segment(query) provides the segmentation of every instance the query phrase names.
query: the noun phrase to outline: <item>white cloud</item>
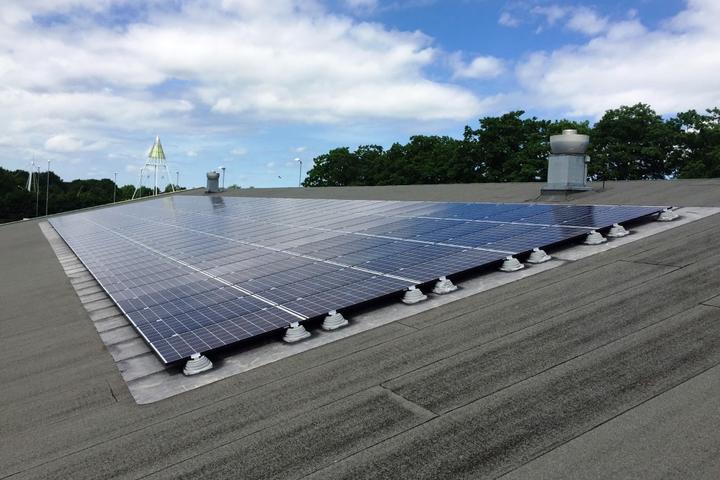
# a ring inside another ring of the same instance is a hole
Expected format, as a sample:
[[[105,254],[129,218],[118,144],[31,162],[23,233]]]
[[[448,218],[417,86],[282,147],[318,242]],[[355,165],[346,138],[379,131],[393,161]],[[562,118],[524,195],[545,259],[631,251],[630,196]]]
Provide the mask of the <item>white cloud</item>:
[[[143,167],[142,164],[135,164],[129,163],[125,165],[125,172],[137,175],[139,175],[140,171]]]
[[[375,10],[378,6],[379,2],[378,0],[344,0],[345,5],[352,10],[361,11],[371,11]]]
[[[537,15],[545,17],[546,23],[550,26],[554,25],[568,14],[569,8],[557,5],[549,5],[545,6],[537,6],[532,9],[531,12]]]
[[[233,149],[229,152],[233,155],[238,156],[242,156],[247,154],[248,152],[248,150],[246,148],[238,147]]]
[[[11,24],[9,25],[32,21],[34,15],[42,15],[57,12],[64,13],[74,9],[84,9],[95,14],[107,8],[111,4],[111,0],[25,0],[13,2],[12,0],[3,1],[3,7],[0,11],[0,23]]]
[[[189,102],[182,100],[157,100],[144,96],[129,94],[124,97],[104,91],[96,92],[37,91],[14,88],[6,86],[0,88],[0,110],[3,114],[0,118],[0,128],[6,131],[26,134],[30,131],[44,132],[51,136],[59,130],[98,127],[111,128],[123,131],[176,124],[181,115],[192,111],[193,105]]]
[[[592,36],[596,35],[606,30],[609,21],[607,17],[603,17],[597,13],[594,9],[582,6],[566,6],[555,4],[534,6],[530,11],[534,15],[543,17],[544,21],[544,25],[537,26],[537,33],[543,31],[545,27],[553,27],[559,24],[561,20],[564,20],[564,27],[569,30]]]
[[[84,107],[81,120],[94,121],[97,116],[120,117],[132,123],[146,120],[140,111],[147,110],[151,118],[166,117],[173,103],[191,111],[199,102],[218,114],[269,119],[320,122],[335,122],[360,116],[374,118],[466,119],[479,113],[481,101],[468,90],[426,79],[423,70],[438,60],[431,39],[420,33],[390,30],[378,24],[362,23],[325,12],[317,4],[290,0],[263,2],[256,0],[193,0],[183,3],[180,12],[170,10],[151,13],[141,21],[122,28],[109,28],[77,19],[78,24],[41,29],[29,20],[0,28],[0,44],[9,47],[0,52],[0,72],[4,76],[0,102],[13,102],[12,109],[21,110],[21,96],[33,103],[60,102],[63,98],[100,97],[111,109],[81,103],[68,106],[73,110]],[[34,2],[20,9],[29,14],[81,7],[98,10],[113,2],[62,1],[55,10],[50,2]],[[148,89],[176,80],[184,82],[187,87],[173,100],[154,100]],[[53,115],[22,115],[12,117],[32,123],[43,117],[51,121],[68,116],[58,111]]]
[[[559,109],[570,115],[598,117],[607,109],[621,105],[642,102],[648,103],[660,113],[674,113],[692,108],[703,109],[720,105],[720,54],[720,31],[716,27],[720,19],[720,3],[713,0],[689,0],[686,10],[671,19],[661,29],[649,30],[636,19],[607,24],[605,33],[592,39],[583,45],[567,46],[551,52],[536,52],[520,63],[516,70],[518,78],[526,93],[535,102],[535,107]]]
[[[478,56],[468,63],[463,62],[460,54],[456,54],[450,57],[450,63],[453,70],[453,78],[464,78],[477,79],[497,77],[505,71],[504,61],[492,56]]]
[[[520,22],[517,18],[507,11],[503,11],[498,19],[498,24],[507,27],[515,27],[519,26]]]
[[[608,19],[605,17],[601,17],[592,9],[581,7],[573,11],[567,23],[567,28],[590,36],[593,36],[605,31],[608,25]]]
[[[189,150],[186,152],[186,156],[191,157],[196,157],[198,156],[198,152],[194,150]]]
[[[307,147],[305,146],[300,146],[293,149],[293,151],[297,153],[301,153],[305,151]]]
[[[45,149],[52,152],[68,153],[71,152],[86,151],[99,150],[106,145],[102,142],[91,142],[87,143],[73,136],[66,134],[58,134],[47,139],[44,145]]]
[[[57,152],[73,152],[81,150],[84,144],[79,140],[73,137],[66,135],[57,135],[48,139],[45,143],[45,149]]]

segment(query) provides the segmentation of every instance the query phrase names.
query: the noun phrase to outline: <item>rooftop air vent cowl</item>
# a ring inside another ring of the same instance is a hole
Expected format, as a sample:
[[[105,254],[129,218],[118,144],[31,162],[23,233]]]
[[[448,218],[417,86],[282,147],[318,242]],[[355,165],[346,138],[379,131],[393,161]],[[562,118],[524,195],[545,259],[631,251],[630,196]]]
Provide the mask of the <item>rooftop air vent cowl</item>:
[[[551,153],[556,154],[563,154],[584,155],[589,144],[589,135],[577,134],[577,131],[573,129],[566,129],[559,135],[552,135],[550,138]]]
[[[548,163],[547,184],[540,189],[544,193],[586,191],[592,189],[586,185],[587,175],[587,165],[590,159],[585,153],[589,144],[589,136],[577,133],[575,129],[566,129],[559,135],[550,136],[551,153],[548,157]]]
[[[215,193],[219,192],[219,180],[220,174],[215,171],[207,172],[207,184],[206,193]]]

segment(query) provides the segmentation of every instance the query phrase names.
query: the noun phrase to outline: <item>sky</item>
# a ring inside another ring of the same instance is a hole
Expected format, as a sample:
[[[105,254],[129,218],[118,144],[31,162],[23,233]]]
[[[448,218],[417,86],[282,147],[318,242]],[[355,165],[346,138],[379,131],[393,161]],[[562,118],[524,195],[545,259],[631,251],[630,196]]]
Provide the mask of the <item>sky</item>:
[[[644,101],[663,115],[720,105],[720,0],[638,0],[585,2],[538,0],[3,0],[0,10],[0,167],[27,170],[32,160],[68,180],[79,178],[112,178],[115,171],[119,184],[135,184],[156,134],[162,141],[173,180],[177,171],[183,186],[203,186],[206,171],[226,167],[226,183],[244,187],[297,186],[301,159],[303,177],[315,158],[335,147],[403,143],[416,133],[461,136],[465,125],[478,126],[478,119],[520,109],[539,117],[597,121],[607,109]]]

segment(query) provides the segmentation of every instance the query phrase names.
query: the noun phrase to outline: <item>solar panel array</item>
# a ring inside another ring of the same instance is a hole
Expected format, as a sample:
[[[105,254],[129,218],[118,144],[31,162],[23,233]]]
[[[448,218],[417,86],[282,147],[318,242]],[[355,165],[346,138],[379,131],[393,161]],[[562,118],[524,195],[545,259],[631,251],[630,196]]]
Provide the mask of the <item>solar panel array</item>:
[[[52,218],[50,222],[165,364],[283,328],[289,325],[401,291],[415,285],[497,262],[509,255],[514,255],[586,235],[592,229],[600,229],[656,213],[663,207],[611,206],[316,200],[225,197],[175,196]]]

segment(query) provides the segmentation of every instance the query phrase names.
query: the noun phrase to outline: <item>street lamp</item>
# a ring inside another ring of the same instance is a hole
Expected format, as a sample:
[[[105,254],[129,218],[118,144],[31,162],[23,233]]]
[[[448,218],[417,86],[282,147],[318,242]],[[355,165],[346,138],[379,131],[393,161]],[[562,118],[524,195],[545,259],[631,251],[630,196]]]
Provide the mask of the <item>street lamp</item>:
[[[225,173],[226,167],[222,166],[220,168],[222,171],[222,191],[226,190],[225,189],[224,184],[225,177]]]
[[[31,162],[31,167],[29,170],[29,176],[28,180],[27,187],[28,192],[31,192],[34,184],[33,183],[33,178],[35,169],[35,165],[34,158]]]
[[[46,189],[46,204],[45,215],[47,218],[48,214],[49,196],[49,186],[50,164],[50,160],[47,160],[47,168]]]
[[[113,203],[117,202],[116,201],[117,180],[117,176],[118,172],[114,172],[114,184],[113,199]]]
[[[176,171],[176,187],[179,191],[180,186],[179,185],[179,171]]]
[[[302,171],[302,160],[299,158],[295,158],[294,160],[299,163],[299,170],[298,187],[301,187]]]
[[[37,174],[36,181],[36,217],[40,216],[39,215],[39,183],[40,167],[38,164],[36,167]]]

